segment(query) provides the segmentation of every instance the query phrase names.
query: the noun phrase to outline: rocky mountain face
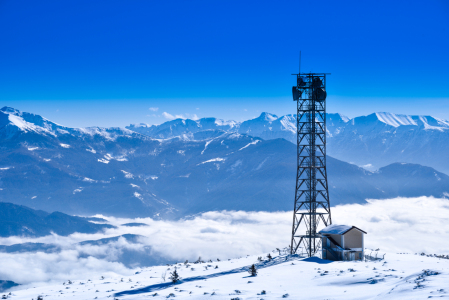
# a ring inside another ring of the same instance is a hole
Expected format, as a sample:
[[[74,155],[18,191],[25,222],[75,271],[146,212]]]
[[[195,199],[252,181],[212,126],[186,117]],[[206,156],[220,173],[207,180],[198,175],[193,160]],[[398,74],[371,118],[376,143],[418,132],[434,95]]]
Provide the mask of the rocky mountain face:
[[[284,139],[265,139],[232,131],[237,125],[231,122],[195,122],[190,128],[198,128],[198,124],[203,124],[208,129],[181,133],[176,137],[163,139],[161,135],[157,139],[128,129],[112,128],[69,128],[56,124],[37,115],[22,112],[9,108],[2,108],[0,112],[0,201],[24,205],[37,209],[83,215],[101,214],[128,217],[176,218],[212,210],[278,211],[292,209],[296,174],[296,145]],[[441,198],[449,189],[449,176],[430,168],[414,164],[394,163],[374,173],[328,156],[327,161],[331,205],[346,203],[364,203],[366,198],[380,199],[401,196],[433,195]],[[328,131],[334,133],[341,130],[340,125],[349,123],[342,117],[336,114]],[[259,121],[250,120],[237,126],[252,134],[263,133],[262,127],[255,128],[250,123]],[[281,118],[266,114],[262,119],[273,123]],[[174,131],[169,126],[164,129],[179,133],[179,128]],[[182,124],[182,120],[173,120],[174,124]]]
[[[449,175],[449,121],[443,120],[429,116],[411,116],[387,113],[374,113],[367,116],[363,116],[350,119],[340,114],[326,114],[327,140],[327,153],[338,159],[356,164],[372,171],[395,162],[403,162],[427,165]],[[204,131],[223,132],[235,132],[261,138],[266,140],[271,139],[283,138],[296,144],[296,115],[288,115],[280,117],[267,113],[263,113],[257,118],[243,122],[225,121],[211,118],[194,121],[178,119],[158,125],[149,126],[144,124],[127,126],[129,130],[135,131],[154,138],[169,138],[177,136],[183,136],[187,139],[194,139],[194,134]]]

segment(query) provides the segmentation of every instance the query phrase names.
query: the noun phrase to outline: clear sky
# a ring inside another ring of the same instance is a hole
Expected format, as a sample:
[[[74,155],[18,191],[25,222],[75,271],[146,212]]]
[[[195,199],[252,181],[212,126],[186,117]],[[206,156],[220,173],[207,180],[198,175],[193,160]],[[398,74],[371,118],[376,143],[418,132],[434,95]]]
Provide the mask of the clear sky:
[[[115,1],[51,0],[43,1],[0,0],[0,106],[11,106],[21,110],[40,114],[54,121],[69,126],[125,126],[131,123],[160,124],[172,116],[197,117],[215,117],[238,120],[250,119],[265,111],[281,115],[295,112],[295,105],[291,98],[291,87],[296,81],[290,74],[298,71],[298,53],[302,49],[302,71],[328,72],[328,111],[341,113],[353,117],[379,111],[408,114],[423,114],[449,119],[449,0],[407,1],[228,1]]]

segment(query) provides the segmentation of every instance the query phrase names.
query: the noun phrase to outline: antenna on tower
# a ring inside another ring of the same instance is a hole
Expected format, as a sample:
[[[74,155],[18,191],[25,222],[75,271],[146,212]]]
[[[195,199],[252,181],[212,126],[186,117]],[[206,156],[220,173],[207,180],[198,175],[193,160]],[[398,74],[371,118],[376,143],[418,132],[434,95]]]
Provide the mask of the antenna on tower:
[[[297,253],[299,246],[303,246],[309,257],[315,255],[320,248],[324,249],[318,227],[322,224],[326,227],[332,224],[329,197],[326,162],[326,79],[327,73],[310,73],[291,74],[296,76],[296,85],[292,87],[293,100],[297,102],[297,112],[296,116],[297,130],[297,170],[291,244],[290,249],[292,254]],[[301,66],[301,52],[300,50],[299,67]]]

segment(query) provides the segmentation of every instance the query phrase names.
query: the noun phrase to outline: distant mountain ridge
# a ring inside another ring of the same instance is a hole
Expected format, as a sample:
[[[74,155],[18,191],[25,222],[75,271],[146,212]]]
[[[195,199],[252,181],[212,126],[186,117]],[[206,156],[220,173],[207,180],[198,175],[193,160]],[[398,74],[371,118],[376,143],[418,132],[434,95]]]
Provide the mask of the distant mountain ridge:
[[[53,232],[59,235],[65,236],[76,232],[83,233],[95,233],[107,228],[113,228],[113,226],[104,224],[95,224],[90,222],[84,218],[72,216],[58,212],[48,213],[44,211],[32,209],[24,206],[8,203],[0,202],[0,236],[3,237],[14,236],[33,236],[33,237],[49,235]]]
[[[20,285],[12,281],[4,280],[0,280],[0,292],[3,292],[13,287],[18,286]]]
[[[10,107],[3,107],[0,111],[0,139],[8,139],[19,133],[26,134],[38,134],[43,136],[63,138],[64,136],[87,137],[101,136],[108,140],[112,141],[119,137],[131,137],[139,135],[133,131],[116,127],[105,128],[99,127],[73,128],[63,126],[35,114],[24,112],[18,110]]]
[[[156,139],[130,130],[103,128],[78,129],[63,127],[39,116],[3,108],[0,112],[0,119],[7,120],[0,128],[0,201],[24,205],[32,208],[81,215],[101,214],[128,217],[176,218],[211,210],[263,210],[268,211],[289,210],[293,207],[296,161],[296,145],[284,139],[263,139],[244,134],[213,128],[166,139]],[[331,205],[346,203],[364,203],[366,198],[384,199],[399,196],[414,196],[431,195],[443,198],[449,191],[449,176],[430,168],[415,164],[394,163],[373,173],[354,165],[327,156]],[[340,115],[336,114],[329,117],[329,127],[334,133],[341,129],[340,125],[349,123]],[[276,122],[274,115],[263,115],[263,122]],[[31,123],[31,117],[37,119],[36,123]],[[256,131],[253,126],[246,130]]]
[[[330,113],[326,115],[327,139],[327,153],[336,158],[362,166],[370,170],[375,170],[392,163],[399,162],[415,163],[430,166],[449,175],[449,121],[429,116],[416,116],[404,115],[382,112],[350,119],[342,114]],[[264,112],[257,118],[243,122],[225,121],[211,118],[195,120],[186,120],[178,119],[166,122],[160,125],[149,126],[144,124],[127,126],[127,129],[155,138],[164,139],[182,136],[186,139],[195,139],[194,134],[207,130],[235,132],[265,139],[283,138],[296,144],[296,115],[287,115],[279,117],[273,114]],[[209,126],[204,126],[205,122]]]

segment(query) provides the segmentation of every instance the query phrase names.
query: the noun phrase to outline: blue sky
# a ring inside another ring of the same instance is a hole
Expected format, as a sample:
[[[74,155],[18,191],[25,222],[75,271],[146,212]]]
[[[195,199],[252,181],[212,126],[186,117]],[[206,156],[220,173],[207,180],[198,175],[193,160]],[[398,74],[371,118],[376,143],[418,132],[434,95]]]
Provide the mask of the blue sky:
[[[22,110],[37,113],[66,126],[125,126],[131,123],[160,124],[171,116],[198,117],[213,116],[226,119],[245,120],[266,111],[281,115],[295,112],[295,105],[290,94],[298,64],[298,52],[302,49],[302,71],[328,72],[328,111],[342,113],[352,117],[378,111],[409,114],[423,114],[449,119],[449,2],[445,0],[415,1],[168,1],[40,1],[0,0],[0,106],[8,105]]]

